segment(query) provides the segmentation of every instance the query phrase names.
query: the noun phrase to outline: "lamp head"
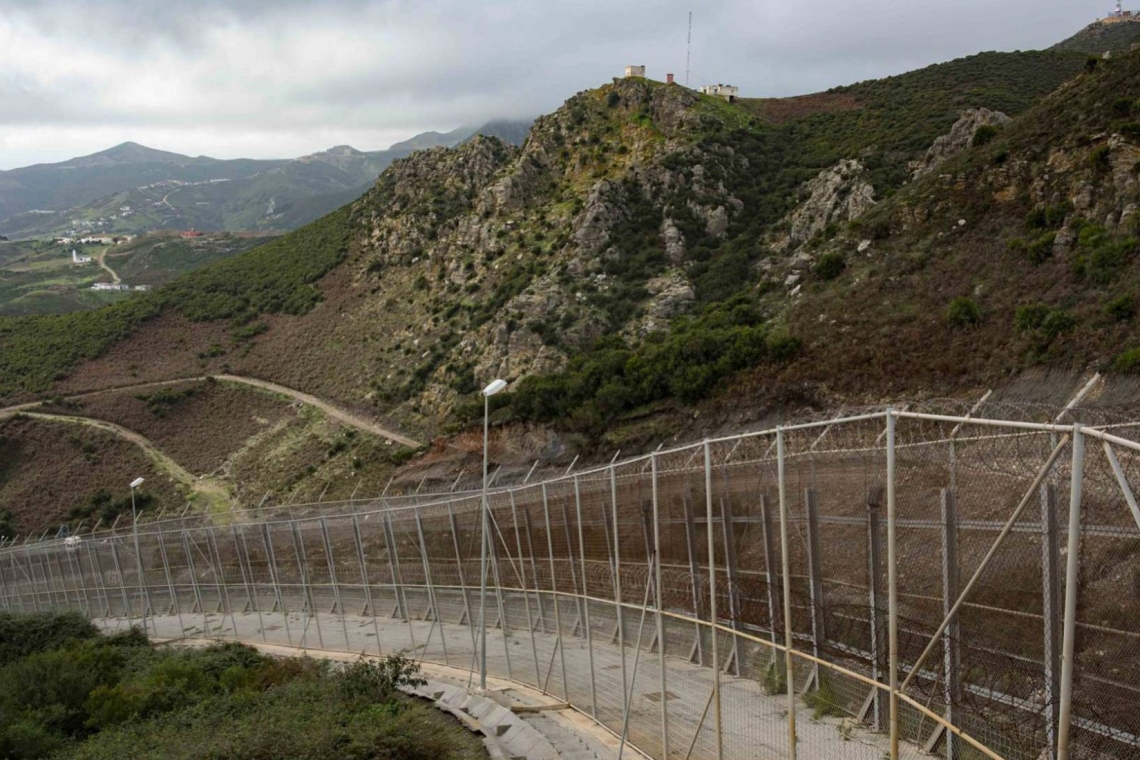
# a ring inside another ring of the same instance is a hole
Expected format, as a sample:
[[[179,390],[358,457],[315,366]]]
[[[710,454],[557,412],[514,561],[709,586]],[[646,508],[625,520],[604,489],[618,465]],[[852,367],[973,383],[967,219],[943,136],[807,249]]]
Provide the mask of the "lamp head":
[[[140,486],[144,483],[144,478],[140,477],[133,480],[130,484],[130,488],[134,489]]]
[[[507,381],[500,379],[496,379],[483,389],[482,394],[487,397],[493,396],[507,387]]]

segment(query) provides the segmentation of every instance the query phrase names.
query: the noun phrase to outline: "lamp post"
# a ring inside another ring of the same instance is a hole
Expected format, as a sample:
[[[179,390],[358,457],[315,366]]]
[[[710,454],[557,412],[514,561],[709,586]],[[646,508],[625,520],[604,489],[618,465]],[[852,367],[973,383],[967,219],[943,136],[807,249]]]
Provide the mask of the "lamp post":
[[[488,472],[489,404],[489,398],[503,390],[507,384],[503,379],[496,379],[483,389],[485,413],[484,418],[482,496],[481,582],[480,611],[480,690],[486,690],[487,667],[486,665],[487,649],[486,643],[487,635],[485,613],[487,577],[487,554],[489,537]]]
[[[137,581],[139,585],[139,595],[142,601],[142,624],[144,636],[146,634],[147,628],[147,612],[146,597],[143,592],[143,572],[137,526],[137,514],[135,494],[135,490],[144,483],[144,478],[140,477],[132,481],[130,485],[132,508],[133,534],[137,565]]]

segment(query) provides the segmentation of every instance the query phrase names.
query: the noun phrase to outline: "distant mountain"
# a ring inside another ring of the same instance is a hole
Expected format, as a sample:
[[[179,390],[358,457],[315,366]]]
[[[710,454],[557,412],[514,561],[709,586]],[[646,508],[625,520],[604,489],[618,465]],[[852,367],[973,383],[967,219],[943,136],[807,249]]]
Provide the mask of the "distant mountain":
[[[68,160],[54,165],[59,168],[81,168],[125,164],[158,163],[185,165],[208,163],[215,160],[205,157],[192,158],[171,152],[153,149],[134,142],[125,142],[112,148],[93,154]]]
[[[490,137],[496,137],[512,145],[521,146],[527,139],[534,120],[515,120],[497,119],[489,121],[474,131],[466,140],[477,134]]]
[[[422,133],[408,140],[393,144],[388,150],[404,150],[411,151],[441,147],[453,147],[459,144],[476,132],[475,127],[467,126],[463,126],[446,133],[431,131]]]
[[[0,233],[13,238],[72,233],[138,233],[157,229],[242,230],[289,230],[305,224],[359,197],[391,162],[424,148],[456,146],[478,133],[496,136],[515,145],[524,141],[531,122],[496,120],[478,128],[464,127],[446,133],[426,132],[381,151],[363,152],[345,144],[295,159],[265,160],[240,159],[220,160],[204,156],[192,157],[127,142],[104,151],[54,164],[41,164],[0,172]]]
[[[1050,50],[1082,52],[1092,54],[1101,54],[1107,51],[1128,51],[1132,44],[1140,43],[1140,16],[1120,19],[1106,19],[1093,23],[1073,36],[1053,46]]]
[[[455,147],[469,140],[476,135],[496,137],[512,145],[520,146],[526,139],[534,120],[530,119],[523,120],[495,119],[476,127],[466,125],[446,133],[434,132],[426,132],[405,141],[391,145],[390,150],[406,150],[410,151],[440,147]]]

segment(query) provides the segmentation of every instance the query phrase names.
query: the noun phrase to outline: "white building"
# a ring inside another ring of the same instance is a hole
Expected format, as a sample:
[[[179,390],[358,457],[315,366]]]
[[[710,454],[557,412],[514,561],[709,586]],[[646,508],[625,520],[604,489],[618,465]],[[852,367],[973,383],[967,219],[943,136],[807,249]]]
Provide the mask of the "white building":
[[[699,91],[704,94],[720,97],[731,103],[735,101],[739,93],[739,88],[735,86],[717,83],[719,84],[700,86]]]
[[[644,78],[646,75],[646,67],[643,65],[630,65],[625,67],[625,78]]]
[[[130,291],[130,286],[123,283],[116,283],[96,282],[91,287],[92,290],[101,291]]]
[[[78,254],[77,249],[72,249],[71,254],[73,263],[78,264],[88,264],[92,262],[92,257],[88,255]]]

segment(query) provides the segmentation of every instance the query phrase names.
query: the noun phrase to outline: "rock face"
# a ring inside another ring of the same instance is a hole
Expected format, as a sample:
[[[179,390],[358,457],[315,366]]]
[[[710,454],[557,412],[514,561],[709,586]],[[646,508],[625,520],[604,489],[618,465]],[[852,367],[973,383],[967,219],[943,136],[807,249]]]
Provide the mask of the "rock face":
[[[874,189],[869,180],[868,172],[860,161],[849,158],[822,172],[803,186],[807,197],[787,218],[789,226],[787,239],[778,243],[777,248],[796,248],[823,231],[831,222],[845,223],[859,217],[874,205]]]
[[[912,176],[917,179],[934,171],[949,159],[969,147],[978,129],[984,126],[1002,126],[1012,119],[1003,113],[984,108],[966,110],[948,133],[937,138],[923,159],[918,162],[914,169]]]

